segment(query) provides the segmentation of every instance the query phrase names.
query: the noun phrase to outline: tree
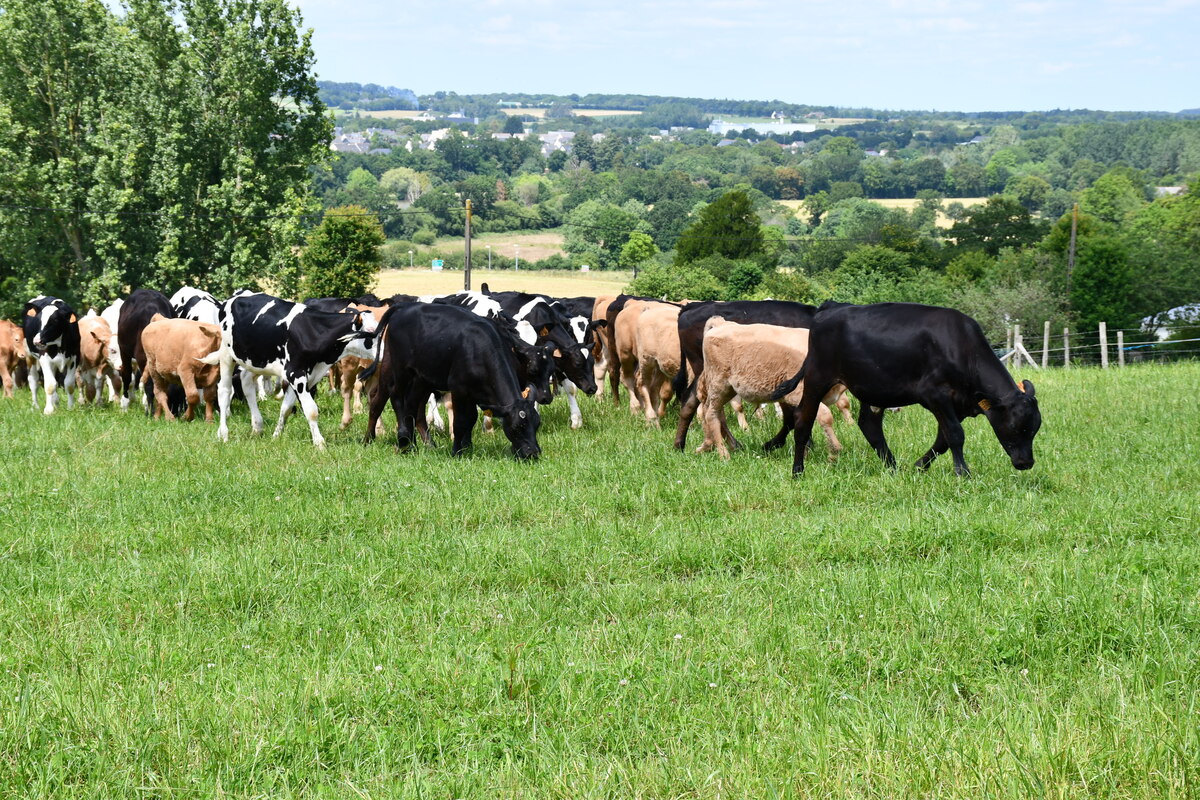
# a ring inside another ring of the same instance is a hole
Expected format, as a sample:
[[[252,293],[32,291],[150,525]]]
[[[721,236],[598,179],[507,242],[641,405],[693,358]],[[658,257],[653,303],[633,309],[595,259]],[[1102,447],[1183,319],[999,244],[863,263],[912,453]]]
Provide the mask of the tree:
[[[624,269],[632,269],[634,278],[638,277],[638,267],[658,255],[659,249],[648,234],[640,231],[631,232],[628,239],[621,249],[620,264]]]
[[[719,254],[732,259],[755,257],[763,253],[763,238],[760,228],[761,222],[753,209],[749,196],[744,192],[735,190],[726,193],[705,208],[697,220],[686,228],[681,235],[676,248],[676,264],[685,264],[712,254]]]
[[[588,200],[567,214],[563,248],[569,253],[589,260],[600,269],[611,269],[619,266],[622,249],[632,233],[636,231],[646,232],[647,225],[638,212],[641,206],[635,201],[619,206],[597,200]]]
[[[982,249],[990,255],[995,257],[1004,247],[1021,247],[1031,244],[1040,238],[1043,228],[1033,221],[1028,210],[1014,200],[1000,195],[994,195],[982,206],[974,206],[966,212],[966,219],[953,224],[948,234],[961,249]]]
[[[1090,238],[1080,246],[1072,281],[1070,296],[1071,306],[1078,316],[1079,325],[1086,329],[1095,328],[1102,320],[1115,329],[1135,324],[1138,316],[1136,302],[1132,295],[1132,275],[1127,251],[1114,237],[1098,236]]]
[[[353,297],[364,294],[373,286],[382,263],[380,247],[385,241],[383,231],[377,219],[366,208],[352,205],[328,210],[320,226],[310,235],[301,257],[303,276],[299,288],[299,294],[304,297]]]
[[[521,117],[517,115],[509,115],[506,119],[501,132],[508,134],[524,134],[524,124]]]
[[[1081,194],[1080,201],[1081,210],[1106,222],[1122,224],[1130,220],[1145,203],[1142,193],[1125,174],[1114,170],[1099,177],[1092,186]]]

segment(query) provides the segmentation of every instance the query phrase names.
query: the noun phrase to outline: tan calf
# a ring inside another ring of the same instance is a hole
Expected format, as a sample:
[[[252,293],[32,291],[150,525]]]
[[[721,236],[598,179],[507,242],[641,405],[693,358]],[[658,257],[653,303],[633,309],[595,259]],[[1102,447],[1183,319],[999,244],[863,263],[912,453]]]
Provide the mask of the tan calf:
[[[605,328],[599,328],[594,338],[594,357],[595,361],[594,376],[598,387],[597,392],[597,397],[603,394],[605,389],[604,376],[612,369],[615,362],[612,356],[612,340]],[[608,307],[617,297],[610,295],[596,297],[591,318],[593,322],[606,320]]]
[[[83,388],[85,402],[98,402],[102,396],[102,388],[107,378],[114,393],[120,390],[119,367],[119,353],[113,331],[108,321],[102,317],[91,312],[78,321],[80,336],[80,355],[77,384]]]
[[[704,442],[696,451],[703,452],[716,448],[722,458],[729,459],[729,453],[722,432],[725,428],[724,405],[737,395],[746,403],[767,403],[776,388],[796,374],[807,356],[809,330],[758,324],[726,323],[722,317],[716,316],[706,322],[703,351],[705,368],[698,387]],[[828,440],[832,459],[842,448],[833,431],[833,415],[823,403],[818,412],[818,419]],[[803,388],[802,384],[781,400],[786,418],[790,417],[799,402]]]
[[[671,393],[670,381],[679,373],[681,353],[678,325],[680,306],[664,304],[647,304],[636,320],[635,337],[636,341],[637,385],[646,419],[655,427],[659,427],[659,418]]]
[[[220,376],[220,364],[204,364],[199,361],[219,349],[221,342],[221,331],[219,326],[186,319],[168,319],[156,313],[141,334],[141,342],[147,358],[146,372],[153,384],[157,405],[154,416],[157,420],[164,412],[168,420],[176,419],[168,406],[167,384],[182,385],[187,401],[185,420],[192,420],[202,391],[205,399],[205,421],[211,423],[217,399],[217,386]]]
[[[350,426],[354,414],[361,414],[363,410],[361,398],[365,387],[358,379],[361,373],[372,365],[373,360],[354,357],[345,357],[331,366],[328,374],[331,387],[342,395],[343,401],[343,412],[340,428],[344,430]],[[347,309],[368,312],[375,325],[366,324],[365,328],[373,331],[388,308],[386,305],[375,307],[351,303]],[[374,379],[370,383],[374,386]]]
[[[13,374],[20,363],[27,358],[24,333],[21,327],[7,320],[0,320],[0,382],[2,382],[4,396],[10,398],[14,396],[13,390],[14,382]]]
[[[610,369],[618,369],[620,384],[625,386],[629,396],[629,411],[635,414],[642,410],[641,394],[637,385],[637,324],[642,312],[656,301],[628,300],[613,321],[612,332],[613,361]]]

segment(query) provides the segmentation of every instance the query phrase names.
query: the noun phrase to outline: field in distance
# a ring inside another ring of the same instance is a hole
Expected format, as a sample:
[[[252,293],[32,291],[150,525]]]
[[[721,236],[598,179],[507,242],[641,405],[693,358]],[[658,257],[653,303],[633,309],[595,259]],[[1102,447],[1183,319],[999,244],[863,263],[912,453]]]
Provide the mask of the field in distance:
[[[586,117],[604,117],[637,116],[643,112],[636,110],[587,109],[586,109],[572,109],[572,115]],[[508,115],[528,116],[536,118],[544,118],[547,110],[543,108],[501,108],[500,111]]]
[[[910,211],[920,204],[920,200],[913,198],[885,198],[883,199],[871,199],[871,201],[887,208],[898,208]],[[960,203],[965,207],[987,203],[987,197],[972,197],[970,198],[946,198],[942,201],[944,206],[952,202]],[[798,211],[803,218],[807,218],[803,200],[782,200],[781,204]],[[937,226],[944,228],[952,227],[953,221],[944,214],[939,212],[937,219]]]
[[[478,290],[485,281],[493,291],[520,291],[546,294],[555,297],[596,296],[619,294],[632,278],[631,273],[622,271],[580,273],[565,271],[490,270],[472,267],[472,289]],[[374,291],[380,298],[399,293],[420,295],[452,293],[463,289],[463,273],[459,271],[432,272],[428,266],[419,269],[385,270],[380,275]],[[479,264],[473,253],[473,263]]]

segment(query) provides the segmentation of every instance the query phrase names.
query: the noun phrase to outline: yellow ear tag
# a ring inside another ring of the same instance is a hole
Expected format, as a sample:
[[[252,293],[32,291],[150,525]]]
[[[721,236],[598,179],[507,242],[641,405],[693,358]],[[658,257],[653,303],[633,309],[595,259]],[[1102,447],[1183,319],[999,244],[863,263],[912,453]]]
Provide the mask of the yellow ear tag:
[[[26,316],[32,317],[36,316],[36,311],[34,308],[31,308],[26,312]]]
[[[990,410],[991,406],[990,402],[986,399],[981,399],[978,404],[980,408],[984,411]]]
[[[522,397],[527,400],[529,395],[530,391],[530,390],[527,386],[522,392]]]
[[[1016,386],[1017,386],[1018,390],[1022,392],[1022,393],[1026,393],[1022,382],[1017,382]]]
[[[69,319],[69,323],[72,324],[76,323],[76,317],[73,313]]]

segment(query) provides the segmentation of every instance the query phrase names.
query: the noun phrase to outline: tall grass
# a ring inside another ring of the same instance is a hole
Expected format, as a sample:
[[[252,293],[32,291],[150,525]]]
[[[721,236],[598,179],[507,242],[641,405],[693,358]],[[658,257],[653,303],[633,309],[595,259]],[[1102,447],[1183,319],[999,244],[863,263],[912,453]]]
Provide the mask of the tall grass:
[[[243,409],[223,447],[209,425],[158,423],[110,409],[65,410],[48,419],[30,409],[27,392],[0,404],[0,435],[7,446],[0,498],[0,795],[11,797],[967,797],[1006,796],[1186,797],[1198,794],[1200,746],[1200,444],[1194,400],[1200,365],[1035,373],[1044,419],[1032,472],[1015,472],[982,418],[966,423],[971,480],[956,479],[948,455],[923,475],[910,466],[934,438],[933,417],[918,408],[887,416],[886,429],[902,468],[888,473],[856,431],[838,423],[846,452],[831,465],[818,445],[801,480],[790,479],[791,452],[758,455],[775,421],[757,422],[730,462],[670,449],[672,415],[657,432],[604,399],[584,403],[585,429],[570,432],[562,400],[545,410],[540,462],[516,463],[502,437],[478,433],[471,456],[452,460],[447,446],[398,455],[387,439],[362,447],[363,418],[317,453],[295,418],[280,440],[251,438]],[[335,398],[324,395],[322,428],[336,428]]]

